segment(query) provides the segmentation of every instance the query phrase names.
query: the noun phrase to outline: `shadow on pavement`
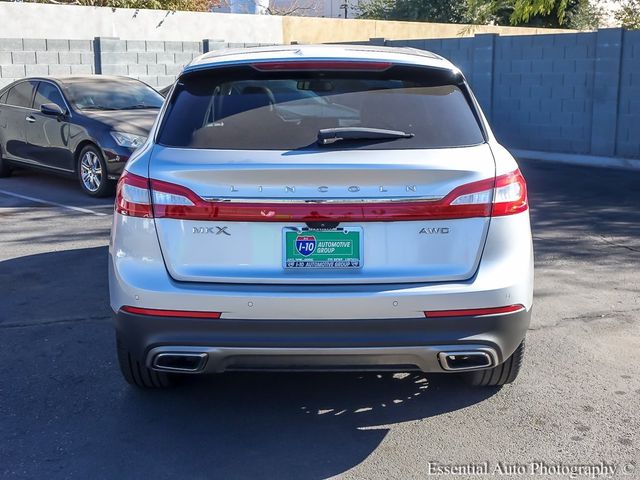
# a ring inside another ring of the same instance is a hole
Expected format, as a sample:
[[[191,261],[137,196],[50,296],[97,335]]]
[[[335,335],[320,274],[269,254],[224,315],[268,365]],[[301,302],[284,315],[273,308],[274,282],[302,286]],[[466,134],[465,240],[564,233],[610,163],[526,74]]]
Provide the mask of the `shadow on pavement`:
[[[83,192],[75,175],[61,175],[35,169],[19,168],[14,170],[10,177],[0,179],[0,189],[15,193],[33,197],[43,200],[52,201],[71,206],[89,208],[111,208],[114,201],[114,195],[104,198],[93,198]],[[16,200],[18,206],[24,204],[25,200]],[[41,206],[37,204],[33,206]]]
[[[467,407],[493,396],[498,389],[472,389],[450,377],[416,373],[378,374],[303,374],[243,373],[191,379],[182,387],[171,391],[143,392],[127,386],[121,378],[115,358],[115,346],[107,295],[107,247],[100,247],[22,257],[0,263],[0,291],[5,292],[0,320],[0,398],[0,413],[6,433],[0,441],[3,460],[0,475],[31,478],[119,478],[125,471],[128,478],[239,478],[318,479],[340,474],[358,465],[378,447],[389,431],[385,425],[411,421],[418,421]],[[424,465],[406,466],[422,473]]]
[[[109,318],[111,313],[108,303],[107,252],[107,246],[101,247],[62,251],[21,257],[0,262],[0,289],[3,299],[0,311],[0,327],[6,324],[31,324],[43,322],[81,320],[91,318]]]
[[[640,172],[572,166],[532,161],[519,161],[528,185],[536,263],[560,258],[589,260],[603,264],[619,262],[621,256],[640,251],[640,195],[637,190],[640,183]]]

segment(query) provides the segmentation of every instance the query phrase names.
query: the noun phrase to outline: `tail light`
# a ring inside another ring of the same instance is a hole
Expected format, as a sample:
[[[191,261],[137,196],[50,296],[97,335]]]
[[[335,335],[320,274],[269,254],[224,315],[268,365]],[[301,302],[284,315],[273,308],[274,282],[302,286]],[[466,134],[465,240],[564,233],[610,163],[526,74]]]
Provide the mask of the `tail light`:
[[[454,219],[509,215],[525,211],[528,207],[525,181],[518,169],[508,174],[463,185],[454,189],[442,199],[435,201],[397,201],[369,203],[315,203],[311,202],[289,203],[267,203],[207,201],[185,187],[163,181],[143,178],[125,171],[118,184],[116,203],[116,211],[124,215],[142,217],[171,218],[189,220],[201,220],[275,222],[295,221],[300,222],[325,220],[338,221],[397,221]]]
[[[115,208],[116,212],[127,216],[149,218],[153,216],[149,188],[149,183],[148,179],[131,173],[125,170],[118,181],[116,192]]]
[[[115,207],[118,213],[128,216],[150,218],[154,217],[187,218],[188,209],[196,208],[196,202],[202,205],[207,203],[188,189],[174,184],[157,180],[151,180],[125,171],[120,178],[117,185]]]
[[[519,170],[518,170],[496,177],[494,183],[493,179],[484,180],[464,185],[455,190],[448,195],[449,197],[457,193],[458,196],[452,200],[450,204],[458,206],[487,205],[492,202],[491,212],[491,216],[501,216],[515,214],[525,211],[528,207],[528,203],[526,183],[524,178]]]

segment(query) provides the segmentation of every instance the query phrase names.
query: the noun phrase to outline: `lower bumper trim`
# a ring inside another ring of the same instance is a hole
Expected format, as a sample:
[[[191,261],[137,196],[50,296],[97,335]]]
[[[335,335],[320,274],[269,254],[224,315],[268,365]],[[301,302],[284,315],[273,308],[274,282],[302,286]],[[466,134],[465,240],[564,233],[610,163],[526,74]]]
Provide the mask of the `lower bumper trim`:
[[[400,346],[396,347],[319,348],[284,348],[164,346],[152,348],[147,354],[146,363],[148,367],[158,371],[176,372],[176,368],[164,368],[159,360],[168,356],[191,358],[195,356],[207,357],[201,368],[188,371],[183,369],[182,373],[219,373],[227,371],[249,370],[320,371],[346,371],[400,369],[436,372],[475,370],[495,366],[498,362],[497,352],[491,347],[484,345],[466,344],[462,353],[459,345]],[[477,355],[487,359],[482,366],[452,369],[441,359],[461,353]]]
[[[452,355],[479,351],[488,353],[492,366],[502,363],[514,352],[526,334],[531,314],[531,310],[496,315],[471,317],[386,319],[262,320],[175,318],[141,315],[119,311],[115,316],[116,329],[120,339],[131,353],[153,369],[153,359],[160,353],[204,353],[207,357],[201,372],[217,372],[229,370],[316,370],[320,371],[359,370],[396,370],[414,369],[429,372],[447,372],[447,363],[438,358],[438,353],[450,351]],[[454,369],[490,368],[477,358],[451,358]],[[178,366],[186,363],[180,360]]]

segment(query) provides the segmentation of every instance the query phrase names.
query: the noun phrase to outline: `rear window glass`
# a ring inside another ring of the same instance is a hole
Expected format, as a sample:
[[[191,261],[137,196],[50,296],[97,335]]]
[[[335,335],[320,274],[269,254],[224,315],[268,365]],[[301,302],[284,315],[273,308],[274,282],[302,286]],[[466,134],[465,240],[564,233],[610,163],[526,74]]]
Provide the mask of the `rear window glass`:
[[[8,92],[8,96],[6,102],[9,105],[31,108],[34,86],[34,82],[28,81],[24,81],[16,85]]]
[[[459,85],[459,78],[447,71],[410,67],[394,67],[384,72],[259,72],[249,67],[193,74],[178,83],[170,101],[158,138],[159,143],[166,146],[188,148],[255,150],[282,150],[332,148],[389,149],[416,149],[453,147],[475,145],[484,142],[482,131],[465,94]],[[347,140],[320,147],[317,142],[318,132],[322,129],[360,127],[400,131],[414,135],[409,138],[396,138]]]

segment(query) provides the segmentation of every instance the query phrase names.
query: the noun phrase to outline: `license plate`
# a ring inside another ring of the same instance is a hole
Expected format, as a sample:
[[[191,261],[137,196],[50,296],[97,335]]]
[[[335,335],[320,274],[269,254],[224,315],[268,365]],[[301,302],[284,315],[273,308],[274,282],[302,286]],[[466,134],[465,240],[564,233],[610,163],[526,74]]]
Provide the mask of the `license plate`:
[[[357,227],[347,227],[329,230],[321,230],[285,228],[283,232],[284,249],[283,262],[285,268],[290,269],[306,268],[339,269],[353,269],[362,267],[362,229]]]

